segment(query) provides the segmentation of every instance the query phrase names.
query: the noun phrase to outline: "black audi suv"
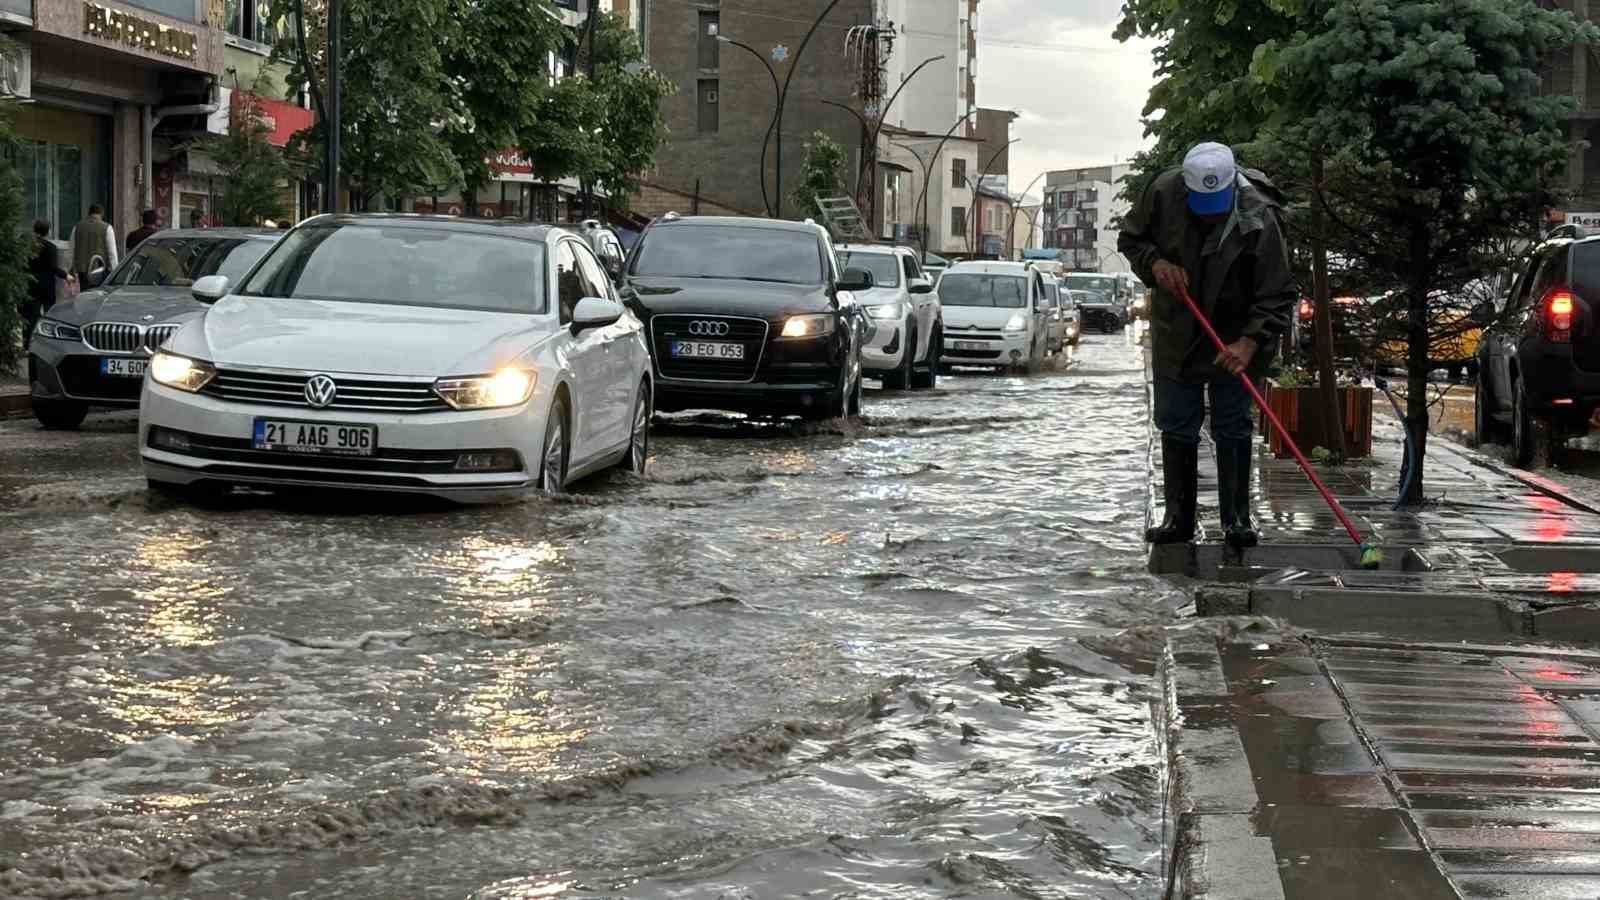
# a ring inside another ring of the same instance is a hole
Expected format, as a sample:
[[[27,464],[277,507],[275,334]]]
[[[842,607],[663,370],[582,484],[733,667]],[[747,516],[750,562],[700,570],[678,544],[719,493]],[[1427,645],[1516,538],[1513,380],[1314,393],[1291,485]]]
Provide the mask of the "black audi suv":
[[[827,231],[815,224],[749,218],[681,217],[669,214],[648,226],[630,255],[622,288],[622,300],[645,323],[657,376],[655,407],[664,412],[709,408],[762,416],[799,415],[817,420],[860,413],[862,371],[860,352],[873,327],[852,292],[871,288],[874,279],[865,269],[840,269]]]

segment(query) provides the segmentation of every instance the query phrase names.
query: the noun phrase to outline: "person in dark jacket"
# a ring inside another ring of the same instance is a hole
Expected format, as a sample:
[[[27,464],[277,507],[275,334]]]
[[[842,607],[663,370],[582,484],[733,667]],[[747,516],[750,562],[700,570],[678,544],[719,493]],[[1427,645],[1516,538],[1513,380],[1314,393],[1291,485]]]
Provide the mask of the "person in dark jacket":
[[[141,227],[128,234],[125,243],[126,252],[129,256],[144,241],[159,231],[158,223],[159,219],[156,210],[150,208],[142,213]]]
[[[39,320],[56,301],[56,278],[66,279],[69,275],[61,266],[58,247],[48,238],[52,223],[43,219],[34,221],[35,249],[29,263],[29,271],[32,281],[29,294],[22,307],[23,331],[23,343],[26,347]],[[31,383],[33,376],[33,362],[30,356],[29,365],[29,378]]]
[[[1118,245],[1144,283],[1154,287],[1150,317],[1155,423],[1162,435],[1164,522],[1147,530],[1146,541],[1158,544],[1191,542],[1196,528],[1198,444],[1209,394],[1211,431],[1216,448],[1220,516],[1227,543],[1238,548],[1254,546],[1259,539],[1250,517],[1250,480],[1253,457],[1252,399],[1237,375],[1260,379],[1270,363],[1281,334],[1288,328],[1298,292],[1290,267],[1280,220],[1281,194],[1261,172],[1240,169],[1229,146],[1205,142],[1189,151],[1182,166],[1157,175],[1124,219]],[[1179,297],[1187,289],[1228,346],[1219,354]]]

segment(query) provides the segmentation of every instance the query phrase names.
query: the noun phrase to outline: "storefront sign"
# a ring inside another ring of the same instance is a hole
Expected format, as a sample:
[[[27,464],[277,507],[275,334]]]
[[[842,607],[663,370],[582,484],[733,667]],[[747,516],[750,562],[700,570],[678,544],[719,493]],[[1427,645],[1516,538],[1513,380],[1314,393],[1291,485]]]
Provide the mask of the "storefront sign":
[[[258,122],[267,128],[267,141],[277,147],[285,147],[296,133],[312,127],[315,121],[313,112],[281,100],[277,100],[242,91],[230,93],[229,106],[235,109],[246,104]]]
[[[517,150],[504,150],[487,160],[490,169],[498,174],[511,174],[532,175],[532,162]]]
[[[164,25],[154,20],[85,0],[83,7],[83,33],[91,37],[122,44],[138,49],[186,61],[194,60],[198,51],[198,36],[192,32]]]
[[[1579,225],[1587,229],[1600,228],[1600,212],[1566,212],[1565,217],[1565,223]]]

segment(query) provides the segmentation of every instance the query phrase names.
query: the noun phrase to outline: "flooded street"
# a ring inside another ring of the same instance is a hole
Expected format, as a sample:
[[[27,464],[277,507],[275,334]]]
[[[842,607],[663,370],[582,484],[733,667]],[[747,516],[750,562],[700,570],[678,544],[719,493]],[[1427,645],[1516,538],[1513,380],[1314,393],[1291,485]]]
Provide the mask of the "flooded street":
[[[567,498],[488,508],[417,508],[350,498],[252,499],[200,511],[146,495],[127,414],[92,419],[82,434],[38,432],[31,420],[0,424],[0,709],[0,895],[319,898],[748,897],[1158,897],[1162,888],[1160,766],[1149,723],[1157,626],[1185,599],[1144,570],[1146,411],[1138,350],[1117,337],[1091,337],[1070,369],[1033,378],[957,375],[930,394],[868,391],[865,420],[841,433],[700,418],[658,422],[649,479],[591,478]]]

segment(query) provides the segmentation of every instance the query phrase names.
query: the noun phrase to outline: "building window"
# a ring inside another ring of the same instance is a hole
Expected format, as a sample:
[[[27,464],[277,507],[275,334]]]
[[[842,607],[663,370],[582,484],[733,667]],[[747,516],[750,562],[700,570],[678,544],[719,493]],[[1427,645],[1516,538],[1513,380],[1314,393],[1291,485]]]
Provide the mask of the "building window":
[[[224,24],[226,32],[233,37],[269,46],[274,45],[279,38],[280,26],[287,27],[287,21],[273,19],[269,0],[224,0]]]
[[[967,218],[967,210],[963,207],[953,207],[951,211],[951,232],[953,237],[962,237],[966,236],[967,230],[966,226]]]
[[[720,60],[720,43],[718,39],[720,32],[720,13],[713,11],[701,11],[698,15],[699,22],[698,39],[698,68],[705,70],[715,70],[719,68]]]
[[[719,131],[719,80],[701,80],[699,84],[698,99],[698,129],[700,133],[715,133]]]
[[[967,184],[966,173],[967,171],[965,158],[956,158],[952,160],[952,186],[955,188],[964,188]]]

